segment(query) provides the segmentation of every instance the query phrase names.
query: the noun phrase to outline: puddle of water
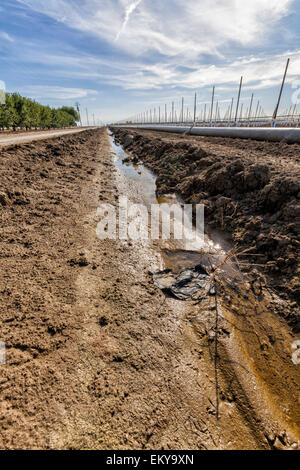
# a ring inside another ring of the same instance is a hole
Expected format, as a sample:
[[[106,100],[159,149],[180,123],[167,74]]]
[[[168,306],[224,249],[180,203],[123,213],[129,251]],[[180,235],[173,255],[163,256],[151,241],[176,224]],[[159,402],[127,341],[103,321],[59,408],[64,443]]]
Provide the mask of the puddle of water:
[[[220,232],[216,230],[208,229],[204,237],[204,242],[202,234],[197,234],[194,240],[185,239],[181,240],[159,240],[159,247],[165,269],[170,269],[174,272],[186,269],[196,265],[200,262],[208,267],[210,263],[214,265],[224,259],[226,252],[232,247],[228,239]],[[149,210],[152,204],[176,204],[183,205],[183,201],[178,196],[174,194],[167,195],[163,197],[158,197],[156,193],[156,176],[142,164],[133,164],[126,161],[128,155],[121,145],[117,145],[114,141],[112,135],[109,135],[115,165],[129,181],[138,195],[139,203],[143,203]]]
[[[119,145],[115,144],[114,140],[112,136],[110,136],[110,142],[114,158],[114,162],[117,168],[129,179],[133,180],[137,184],[143,188],[143,201],[139,201],[149,206],[158,203],[158,200],[156,196],[156,179],[155,175],[142,164],[135,164],[124,162],[128,155],[124,149]]]

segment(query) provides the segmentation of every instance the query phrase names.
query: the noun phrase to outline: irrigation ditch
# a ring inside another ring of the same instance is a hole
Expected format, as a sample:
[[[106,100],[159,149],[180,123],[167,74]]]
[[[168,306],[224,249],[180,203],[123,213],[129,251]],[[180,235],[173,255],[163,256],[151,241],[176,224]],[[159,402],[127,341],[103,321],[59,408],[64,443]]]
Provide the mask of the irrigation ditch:
[[[157,201],[173,200],[205,204],[207,240],[203,248],[190,250],[187,242],[186,248],[171,246],[162,248],[163,270],[154,274],[154,283],[168,295],[193,302],[194,309],[188,318],[214,363],[216,392],[215,401],[216,418],[220,416],[219,403],[224,394],[219,387],[219,373],[228,385],[236,381],[239,387],[239,398],[235,397],[242,412],[254,429],[261,420],[267,429],[271,422],[281,429],[277,436],[287,427],[298,435],[299,427],[299,370],[289,363],[290,341],[299,334],[298,281],[297,235],[299,228],[295,219],[300,188],[297,179],[299,168],[298,145],[253,142],[231,139],[201,139],[184,135],[170,135],[151,129],[113,128],[114,140],[126,149],[122,162],[123,166],[147,167],[152,171]],[[267,437],[272,448],[275,441]],[[207,314],[207,301],[212,311]],[[147,186],[140,172],[143,187]],[[229,385],[226,393],[231,394]]]

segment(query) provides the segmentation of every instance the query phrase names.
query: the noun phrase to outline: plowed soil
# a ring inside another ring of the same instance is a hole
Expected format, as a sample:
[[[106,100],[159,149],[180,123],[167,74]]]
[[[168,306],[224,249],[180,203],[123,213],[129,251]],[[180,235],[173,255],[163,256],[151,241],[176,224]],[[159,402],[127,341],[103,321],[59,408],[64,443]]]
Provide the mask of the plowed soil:
[[[166,296],[153,284],[152,273],[160,269],[160,255],[153,247],[142,242],[99,240],[96,235],[97,207],[103,202],[115,205],[120,194],[130,196],[112,159],[107,131],[103,129],[5,148],[0,151],[0,258],[0,340],[6,344],[6,364],[0,365],[0,449],[298,449],[300,440],[299,391],[299,366],[293,365],[291,358],[297,318],[293,297],[296,293],[295,260],[283,272],[289,286],[285,297],[278,279],[272,288],[252,294],[250,314],[248,300],[234,290],[220,293],[218,309],[220,315],[216,326],[216,302],[214,298],[206,298],[199,304],[184,303]],[[159,191],[171,188],[167,180],[162,180],[158,157],[151,162],[150,145],[155,152],[162,143],[186,159],[186,150],[176,145],[190,145],[190,139],[171,136],[145,135],[137,132],[130,142],[133,155],[157,171]],[[193,140],[194,156],[202,147],[209,168],[213,150],[220,165],[216,170],[217,174],[230,163],[229,153],[241,155],[249,151],[238,146],[207,140],[200,144]],[[199,186],[212,206],[216,195],[232,198],[226,188],[213,195],[201,182]],[[176,189],[183,183],[181,194],[188,199],[195,193],[182,176],[172,188]],[[272,183],[272,170],[261,172],[259,192]],[[293,250],[283,252],[296,255],[293,230],[290,226],[281,236],[288,237]],[[289,155],[279,158],[288,178],[295,177],[288,167]],[[293,192],[284,198],[288,207],[294,207],[296,199]],[[223,226],[236,236],[234,229],[226,220]],[[174,162],[179,173],[183,171],[178,158]],[[191,157],[197,168],[202,159]],[[240,243],[247,245],[243,232]],[[147,139],[148,150],[140,143]],[[282,210],[279,199],[273,203]],[[188,178],[193,181],[192,165]],[[126,144],[124,135],[117,138]],[[216,352],[216,333],[219,340]]]

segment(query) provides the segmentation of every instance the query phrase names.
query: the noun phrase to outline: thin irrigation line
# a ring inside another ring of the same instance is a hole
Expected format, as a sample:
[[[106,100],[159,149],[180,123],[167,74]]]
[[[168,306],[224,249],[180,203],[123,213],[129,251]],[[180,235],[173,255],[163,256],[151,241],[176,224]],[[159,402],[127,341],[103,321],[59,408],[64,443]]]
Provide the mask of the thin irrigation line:
[[[218,368],[218,346],[219,324],[219,315],[218,306],[217,287],[214,281],[215,295],[216,316],[215,331],[215,356],[214,360],[215,376],[216,398],[216,417],[218,421],[220,419],[219,412],[219,389]]]

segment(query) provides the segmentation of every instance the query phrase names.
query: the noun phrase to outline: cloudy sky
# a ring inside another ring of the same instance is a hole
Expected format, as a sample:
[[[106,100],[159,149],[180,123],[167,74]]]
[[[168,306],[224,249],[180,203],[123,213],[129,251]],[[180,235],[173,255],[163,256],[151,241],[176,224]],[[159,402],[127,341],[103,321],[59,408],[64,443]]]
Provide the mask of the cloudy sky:
[[[287,58],[291,58],[288,80],[282,103],[282,111],[290,107],[293,90],[300,78],[300,17],[299,0],[253,0],[246,2],[237,0],[0,0],[0,83],[5,81],[7,92],[15,91],[52,106],[73,105],[76,101],[80,102],[84,117],[85,108],[98,119],[106,121],[121,119],[167,104],[169,110],[173,99],[179,111],[181,95],[185,97],[186,106],[192,108],[193,94],[197,90],[199,110],[210,101],[212,84],[216,86],[216,97],[224,111],[232,97],[236,96],[240,75],[245,76],[242,100],[245,111],[249,105],[251,93],[255,92],[255,100],[260,99],[266,112],[273,112]]]

